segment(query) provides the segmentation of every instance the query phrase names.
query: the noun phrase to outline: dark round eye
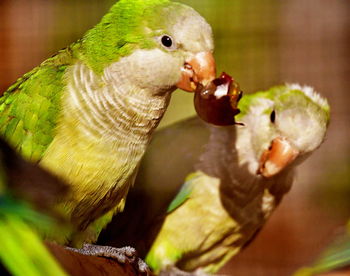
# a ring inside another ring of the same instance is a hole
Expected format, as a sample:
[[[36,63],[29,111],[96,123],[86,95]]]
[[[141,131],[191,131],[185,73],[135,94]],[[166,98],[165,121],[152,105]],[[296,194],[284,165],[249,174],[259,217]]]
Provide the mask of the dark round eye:
[[[172,38],[170,36],[166,35],[163,35],[161,39],[162,45],[168,48],[170,48],[173,44]]]
[[[276,116],[275,110],[273,110],[270,115],[270,120],[273,124],[275,122]]]

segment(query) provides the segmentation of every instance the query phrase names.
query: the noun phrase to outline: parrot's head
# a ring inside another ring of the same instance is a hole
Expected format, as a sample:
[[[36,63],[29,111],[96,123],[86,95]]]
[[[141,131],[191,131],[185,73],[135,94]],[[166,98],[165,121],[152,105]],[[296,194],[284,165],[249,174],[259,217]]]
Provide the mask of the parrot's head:
[[[151,88],[155,94],[180,88],[186,91],[194,91],[199,83],[205,85],[215,78],[216,70],[213,55],[214,47],[211,26],[196,11],[185,5],[164,0],[120,0],[111,9],[98,25],[87,33],[82,41],[84,56],[87,64],[98,73],[102,73],[108,70],[118,77],[122,77],[129,80],[134,84],[142,88]],[[119,61],[125,65],[121,67]]]
[[[289,165],[298,163],[320,146],[324,139],[329,122],[330,110],[327,100],[323,98],[310,87],[295,84],[277,87],[268,91],[244,96],[239,105],[242,112],[237,116],[237,120],[243,123],[245,127],[239,127],[238,144],[238,151],[240,155],[240,159],[247,163],[251,172],[260,174],[266,177],[271,177],[277,174]]]

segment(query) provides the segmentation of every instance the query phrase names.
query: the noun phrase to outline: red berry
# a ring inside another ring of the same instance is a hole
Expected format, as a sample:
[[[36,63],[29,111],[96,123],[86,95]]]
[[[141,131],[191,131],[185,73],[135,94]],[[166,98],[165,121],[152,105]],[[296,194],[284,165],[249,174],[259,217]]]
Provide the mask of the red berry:
[[[239,110],[237,107],[238,102],[243,94],[239,88],[239,84],[235,82],[232,77],[225,73],[222,73],[220,77],[214,80],[206,86],[204,87],[200,85],[197,88],[194,99],[194,103],[196,111],[200,118],[207,122],[215,125],[222,126],[232,125],[236,124],[234,116],[238,114]]]

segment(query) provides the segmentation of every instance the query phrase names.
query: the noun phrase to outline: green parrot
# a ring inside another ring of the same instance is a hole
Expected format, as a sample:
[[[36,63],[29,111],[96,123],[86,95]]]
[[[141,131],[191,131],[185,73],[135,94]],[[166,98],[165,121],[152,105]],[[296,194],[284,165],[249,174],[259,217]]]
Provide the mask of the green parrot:
[[[70,185],[70,194],[59,201],[56,208],[65,210],[76,229],[55,240],[67,245],[80,247],[83,243],[94,242],[114,213],[122,210],[128,190],[133,185],[135,172],[153,133],[160,121],[167,107],[172,92],[177,88],[193,92],[199,84],[205,85],[215,78],[215,61],[213,57],[213,40],[211,27],[198,13],[188,6],[166,0],[119,0],[95,27],[88,31],[81,39],[62,50],[22,77],[6,91],[0,99],[0,132],[5,138],[22,156],[55,174]]]
[[[1,269],[1,265],[12,275],[20,276],[24,275],[28,276],[49,275],[66,276],[66,273],[51,255],[38,234],[42,231],[46,231],[50,228],[54,228],[58,232],[65,231],[66,226],[64,222],[64,218],[50,207],[57,197],[68,193],[68,186],[58,180],[58,179],[37,166],[19,157],[4,141],[0,139],[0,242],[1,246],[0,255],[0,275],[8,275]]]
[[[183,275],[177,269],[190,273],[215,273],[229,260],[252,241],[286,193],[290,190],[296,166],[320,146],[325,137],[330,115],[328,102],[311,88],[295,84],[274,87],[266,91],[245,95],[237,105],[242,112],[235,117],[239,125],[224,127],[219,127],[207,124],[196,118],[189,119],[159,131],[154,137],[142,162],[135,186],[130,192],[124,213],[117,215],[115,219],[102,235],[99,241],[121,247],[125,243],[134,246],[156,274]]]

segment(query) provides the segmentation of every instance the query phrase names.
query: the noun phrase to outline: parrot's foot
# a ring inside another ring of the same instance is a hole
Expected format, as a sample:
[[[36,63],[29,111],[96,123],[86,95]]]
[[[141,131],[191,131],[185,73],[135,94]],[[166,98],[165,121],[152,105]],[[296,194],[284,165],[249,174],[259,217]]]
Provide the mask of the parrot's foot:
[[[137,250],[132,247],[128,246],[120,248],[117,248],[109,246],[104,246],[89,244],[84,244],[82,248],[80,249],[73,248],[67,247],[67,249],[84,255],[101,257],[110,258],[116,260],[119,264],[124,264],[128,263],[132,265],[137,272],[141,274],[150,275],[150,270],[146,263],[141,259],[137,255]]]

